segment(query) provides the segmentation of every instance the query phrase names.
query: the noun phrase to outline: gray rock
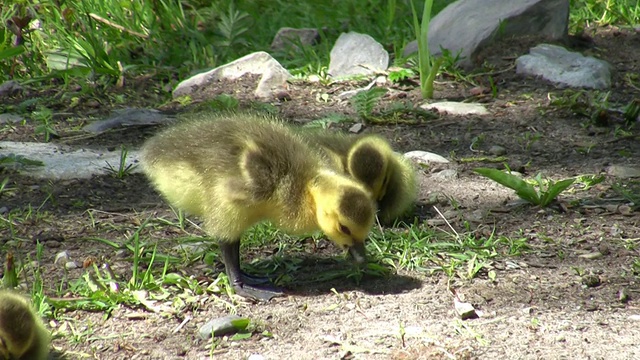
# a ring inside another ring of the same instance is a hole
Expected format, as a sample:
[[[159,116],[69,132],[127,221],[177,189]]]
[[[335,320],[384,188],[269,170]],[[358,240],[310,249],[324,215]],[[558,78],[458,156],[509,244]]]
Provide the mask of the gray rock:
[[[607,168],[607,173],[612,176],[623,179],[636,178],[640,177],[640,168],[634,167],[625,166],[617,165],[613,165]]]
[[[420,105],[421,108],[429,110],[434,109],[441,113],[447,113],[451,115],[485,115],[489,114],[488,110],[482,105],[477,103],[472,103],[450,102],[442,102]]]
[[[499,39],[530,35],[541,36],[554,40],[567,37],[568,33],[569,0],[483,0],[480,5],[477,0],[461,0],[452,3],[435,16],[430,22],[429,31],[429,47],[432,54],[437,55],[441,53],[441,47],[450,51],[452,55],[460,53],[461,59],[460,64],[466,68],[472,67],[475,55],[482,49]],[[414,41],[406,46],[404,53],[405,57],[417,51],[417,43]]]
[[[384,71],[388,68],[389,62],[389,57],[388,53],[381,44],[368,35],[354,32],[348,32],[340,35],[331,51],[330,55],[329,74],[334,77],[344,77],[354,75],[370,75]]]
[[[62,251],[56,254],[54,260],[54,264],[57,264],[63,261],[66,263],[70,258],[70,256],[69,252],[65,250],[66,251]]]
[[[560,46],[545,44],[540,44],[530,50],[530,54],[521,56],[516,61],[516,73],[523,75],[528,75],[539,76],[546,80],[557,84],[571,87],[601,89],[609,88],[611,85],[611,65],[605,61],[590,57],[586,57],[579,53],[569,51]]]
[[[437,163],[449,163],[449,160],[437,154],[432,153],[424,151],[417,150],[415,151],[411,151],[404,154],[405,157],[413,160],[419,163],[428,164],[432,162]]]
[[[79,267],[74,261],[69,261],[64,264],[64,268],[67,270],[70,270],[75,269]]]
[[[172,93],[174,98],[186,95],[196,96],[202,89],[211,86],[216,87],[218,81],[225,80],[233,81],[247,74],[258,75],[260,76],[254,92],[255,96],[262,99],[272,99],[276,93],[285,90],[286,82],[292,75],[266,52],[255,52],[227,64],[206,72],[198,74],[179,83]]]
[[[83,127],[84,131],[92,133],[100,133],[110,129],[126,126],[140,126],[153,125],[167,122],[173,120],[173,117],[163,114],[159,111],[154,109],[132,108],[115,110],[113,115],[106,119],[95,121]]]
[[[19,115],[7,113],[2,113],[4,114],[0,114],[0,124],[6,124],[8,123],[15,124],[23,120],[24,118],[25,117]]]
[[[22,174],[37,178],[58,179],[89,178],[95,175],[109,174],[107,163],[118,169],[121,151],[109,151],[105,149],[92,149],[76,148],[69,146],[46,143],[14,142],[6,142],[0,141],[0,156],[14,154],[23,156],[27,159],[42,161],[44,166],[19,167],[18,171]],[[138,162],[138,150],[129,150],[125,164],[134,167]],[[137,166],[130,171],[135,172],[141,171]]]
[[[224,317],[213,319],[209,321],[200,327],[198,331],[199,336],[203,339],[207,339],[211,338],[212,334],[215,336],[221,336],[233,333],[243,329],[238,329],[232,322],[239,320],[245,320],[241,317],[236,315],[229,315]]]
[[[356,134],[361,132],[364,127],[365,126],[361,123],[356,123],[349,128],[349,132],[354,133]]]
[[[23,91],[23,87],[17,82],[13,80],[10,80],[0,84],[0,98],[8,96],[14,95],[22,91]]]
[[[320,39],[318,30],[313,28],[304,28],[300,29],[285,27],[279,30],[271,44],[271,49],[275,51],[284,51],[292,47],[296,47],[300,45],[307,45],[307,46],[316,44]]]

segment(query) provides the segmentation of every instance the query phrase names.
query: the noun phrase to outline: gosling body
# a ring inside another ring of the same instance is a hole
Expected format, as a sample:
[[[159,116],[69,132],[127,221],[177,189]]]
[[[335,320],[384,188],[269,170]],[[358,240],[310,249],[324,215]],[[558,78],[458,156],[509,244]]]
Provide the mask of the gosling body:
[[[281,121],[251,114],[241,113],[221,116],[199,115],[161,132],[147,141],[142,150],[143,170],[156,188],[170,204],[202,219],[207,233],[218,240],[227,275],[237,294],[266,301],[277,293],[256,286],[265,281],[243,273],[239,263],[239,247],[241,235],[250,227],[261,221],[270,221],[279,228],[293,234],[321,230],[337,245],[348,250],[355,260],[365,260],[364,242],[372,226],[376,209],[370,192],[361,184],[335,169],[331,157],[325,152],[319,152],[306,144],[306,140]]]
[[[47,360],[49,352],[50,336],[39,317],[27,299],[16,293],[6,290],[0,290],[0,356],[4,359],[29,360]]]

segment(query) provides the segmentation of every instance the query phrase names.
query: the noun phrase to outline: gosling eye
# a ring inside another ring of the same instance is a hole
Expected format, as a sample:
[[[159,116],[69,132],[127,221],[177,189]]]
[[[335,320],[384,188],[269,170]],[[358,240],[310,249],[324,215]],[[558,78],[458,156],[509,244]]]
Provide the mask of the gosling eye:
[[[339,226],[339,230],[343,233],[347,235],[351,236],[351,232],[349,228],[347,226],[340,224]]]

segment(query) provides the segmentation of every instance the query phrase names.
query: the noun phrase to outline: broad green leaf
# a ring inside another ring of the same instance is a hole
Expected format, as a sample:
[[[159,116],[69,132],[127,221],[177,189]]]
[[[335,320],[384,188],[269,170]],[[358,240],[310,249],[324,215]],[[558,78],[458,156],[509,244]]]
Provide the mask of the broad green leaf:
[[[550,183],[548,190],[542,194],[541,200],[540,202],[540,206],[545,207],[550,203],[563,191],[573,184],[576,178],[570,178],[572,179],[567,179],[559,181],[553,184]]]
[[[14,57],[21,54],[25,51],[25,47],[21,45],[22,46],[13,47],[9,47],[5,49],[1,49],[0,52],[0,61],[6,59]]]
[[[502,185],[515,190],[517,195],[521,198],[531,203],[536,205],[540,204],[540,198],[534,187],[518,177],[496,169],[484,168],[476,168],[474,171],[497,182]]]
[[[231,320],[231,324],[238,330],[245,330],[248,326],[250,322],[251,321],[247,318],[241,318],[237,319]]]

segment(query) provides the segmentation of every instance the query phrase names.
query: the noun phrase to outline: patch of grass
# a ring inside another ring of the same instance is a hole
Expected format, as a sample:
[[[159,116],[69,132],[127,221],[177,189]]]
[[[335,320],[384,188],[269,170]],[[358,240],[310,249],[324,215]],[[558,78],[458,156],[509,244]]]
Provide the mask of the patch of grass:
[[[451,277],[456,276],[467,279],[477,276],[479,272],[487,269],[488,261],[499,255],[513,255],[518,254],[526,248],[520,240],[509,243],[505,239],[492,236],[488,238],[477,237],[471,233],[460,234],[456,232],[446,233],[439,230],[416,224],[411,225],[399,224],[398,228],[381,232],[377,231],[370,238],[369,252],[374,260],[381,264],[390,266],[394,268],[423,272],[430,274],[441,271]]]
[[[515,190],[517,195],[522,199],[530,203],[541,207],[545,207],[555,200],[559,194],[565,190],[574,183],[575,178],[566,179],[555,182],[551,180],[544,180],[541,174],[536,175],[533,181],[538,188],[515,175],[495,169],[485,168],[477,168],[473,170],[481,175],[491,179],[502,185]]]
[[[636,26],[640,21],[640,3],[635,0],[609,0],[605,1],[591,0],[570,0],[570,30],[573,32],[579,32],[594,25],[601,26],[611,25]]]
[[[63,310],[81,309],[105,312],[106,316],[119,305],[144,308],[149,311],[167,316],[176,316],[185,308],[197,306],[198,296],[228,293],[229,287],[225,277],[221,276],[207,285],[192,278],[170,270],[177,263],[184,264],[180,259],[159,253],[156,242],[152,243],[142,239],[142,233],[151,222],[146,221],[121,245],[115,241],[103,239],[92,239],[102,243],[131,253],[132,271],[129,276],[116,275],[107,262],[99,265],[92,261],[81,278],[70,282],[68,291],[75,295],[74,299],[54,298],[48,300],[56,309]],[[221,301],[231,309],[234,305]]]

